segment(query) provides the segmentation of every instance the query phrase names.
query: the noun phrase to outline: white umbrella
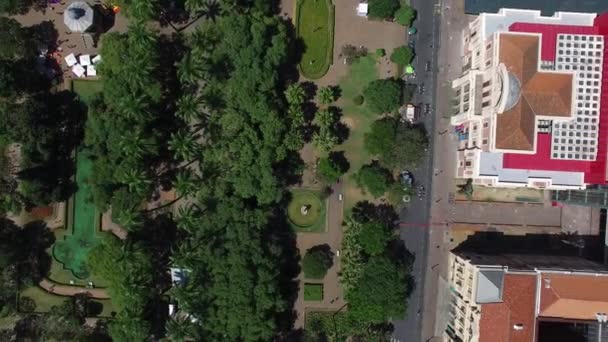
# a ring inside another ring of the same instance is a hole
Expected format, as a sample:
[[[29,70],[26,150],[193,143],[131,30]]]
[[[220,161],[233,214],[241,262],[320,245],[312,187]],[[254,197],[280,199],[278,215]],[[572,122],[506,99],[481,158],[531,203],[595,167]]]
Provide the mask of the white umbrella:
[[[64,12],[64,23],[71,31],[76,32],[85,32],[93,23],[93,10],[86,2],[76,1],[71,3],[68,7]]]

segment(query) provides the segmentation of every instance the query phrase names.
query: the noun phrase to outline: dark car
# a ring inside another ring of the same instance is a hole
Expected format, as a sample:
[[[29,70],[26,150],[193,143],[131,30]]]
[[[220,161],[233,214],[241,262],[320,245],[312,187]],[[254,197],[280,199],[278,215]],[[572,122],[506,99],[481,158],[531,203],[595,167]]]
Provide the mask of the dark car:
[[[415,50],[415,45],[416,47],[415,41],[409,41],[408,43],[408,47],[413,50]]]
[[[403,170],[401,173],[401,181],[404,186],[407,186],[412,187],[414,180],[413,176],[411,172],[407,170]]]

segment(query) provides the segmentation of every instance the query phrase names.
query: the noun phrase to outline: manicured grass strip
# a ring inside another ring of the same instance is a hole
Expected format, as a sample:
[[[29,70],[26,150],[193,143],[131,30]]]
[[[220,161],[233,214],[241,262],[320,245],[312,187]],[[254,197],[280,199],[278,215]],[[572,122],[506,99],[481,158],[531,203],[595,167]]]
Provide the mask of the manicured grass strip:
[[[307,301],[322,301],[323,299],[323,284],[304,283],[304,300]]]
[[[298,0],[296,11],[296,26],[297,34],[304,42],[304,51],[300,65],[300,70],[304,76],[310,79],[318,79],[326,74],[333,60],[334,19],[334,7],[331,3],[331,0]]]
[[[73,92],[77,93],[83,102],[88,103],[98,94],[102,93],[103,89],[103,85],[102,81],[98,80],[85,80],[77,79],[72,81],[71,86]]]

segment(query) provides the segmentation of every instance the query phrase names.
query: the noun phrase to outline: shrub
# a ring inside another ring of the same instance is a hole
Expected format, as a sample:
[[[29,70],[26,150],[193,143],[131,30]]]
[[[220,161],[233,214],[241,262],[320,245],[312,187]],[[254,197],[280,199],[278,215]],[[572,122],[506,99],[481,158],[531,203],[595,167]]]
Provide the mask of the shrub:
[[[402,86],[400,82],[392,78],[387,79],[381,79],[373,81],[364,89],[363,94],[365,97],[367,104],[371,110],[377,113],[387,113],[398,109],[401,104],[402,94]]]
[[[322,279],[326,274],[329,269],[333,264],[333,255],[328,245],[320,245],[310,248],[306,253],[302,260],[302,267],[304,274],[305,278],[316,279]]]
[[[395,13],[400,7],[399,0],[369,0],[369,16],[371,17],[380,18],[384,19],[393,17]]]
[[[381,48],[380,48],[376,50],[376,55],[379,57],[384,57],[386,54],[385,49]]]
[[[412,21],[413,21],[416,16],[416,10],[414,10],[411,6],[405,5],[404,4],[395,14],[395,21],[400,24],[406,26],[411,26]]]
[[[349,163],[345,156],[343,151],[337,152],[334,151],[330,153],[328,157],[320,159],[317,167],[317,171],[319,175],[322,179],[328,183],[333,183],[337,181],[339,177],[348,171],[349,167]]]
[[[404,66],[410,64],[414,56],[414,54],[411,48],[407,46],[400,46],[402,47],[395,48],[392,53],[390,58],[392,62],[397,64],[401,66]]]
[[[354,176],[356,182],[360,188],[366,190],[377,199],[385,193],[392,182],[392,178],[390,172],[376,163],[364,165]]]
[[[362,95],[358,95],[354,97],[353,102],[356,105],[362,105],[364,102],[364,97]]]

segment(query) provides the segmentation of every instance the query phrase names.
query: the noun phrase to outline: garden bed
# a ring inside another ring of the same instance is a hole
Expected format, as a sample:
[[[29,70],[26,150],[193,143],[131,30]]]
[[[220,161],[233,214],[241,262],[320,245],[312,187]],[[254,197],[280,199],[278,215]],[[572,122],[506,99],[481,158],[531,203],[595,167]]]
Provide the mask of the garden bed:
[[[326,211],[326,201],[322,199],[322,195],[321,191],[310,190],[306,189],[296,189],[291,191],[292,197],[287,209],[288,218],[291,225],[297,232],[321,232],[325,231]],[[307,213],[305,216],[301,211],[303,206],[307,206]]]
[[[304,283],[304,301],[322,301],[324,296],[323,289],[323,284]]]

